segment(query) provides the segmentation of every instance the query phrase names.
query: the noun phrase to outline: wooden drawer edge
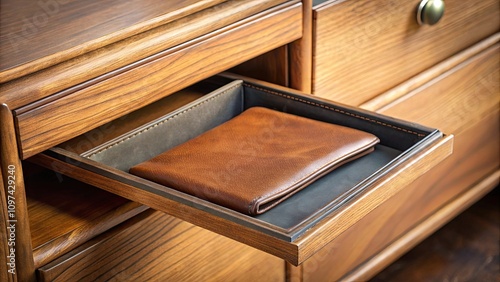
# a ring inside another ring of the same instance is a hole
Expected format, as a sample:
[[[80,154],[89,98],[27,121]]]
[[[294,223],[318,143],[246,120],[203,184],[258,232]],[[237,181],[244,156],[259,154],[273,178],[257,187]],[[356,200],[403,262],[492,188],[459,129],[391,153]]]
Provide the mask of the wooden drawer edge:
[[[80,227],[37,248],[33,250],[34,263],[36,268],[40,267],[56,258],[60,255],[78,246],[82,243],[98,235],[140,213],[148,209],[148,207],[133,202],[129,202],[123,206],[119,207],[114,213],[106,215],[86,225]]]
[[[402,187],[413,180],[448,156],[452,150],[453,136],[449,136],[441,140],[438,144],[416,156],[401,172],[379,181],[376,185],[376,189],[371,190],[337,214],[331,217],[328,221],[313,228],[297,241],[290,243],[272,236],[238,224],[204,211],[169,200],[167,204],[164,198],[156,194],[144,191],[134,191],[135,188],[131,186],[126,189],[115,189],[113,185],[109,185],[109,179],[103,176],[82,169],[46,155],[37,155],[32,158],[37,164],[50,168],[57,172],[76,178],[122,197],[145,203],[152,208],[167,213],[211,231],[215,232],[279,257],[295,265],[299,265],[345,230],[354,224],[349,217],[354,214],[358,219],[381,204],[389,195],[393,195]],[[415,167],[416,162],[422,164]],[[361,209],[359,205],[367,205]],[[129,184],[121,183],[122,187]],[[385,189],[389,186],[393,189]],[[238,233],[233,230],[240,230]],[[358,214],[356,210],[361,210]]]
[[[167,52],[162,52],[162,56],[153,61],[143,64],[132,70],[125,72],[27,112],[16,116],[22,158],[24,159],[51,147],[157,100],[185,87],[260,54],[299,38],[302,34],[302,7],[299,2],[287,8],[265,13],[244,24],[239,23],[230,27],[223,33],[204,37],[201,41],[181,46]],[[217,58],[214,55],[214,50],[219,50]],[[244,50],[236,46],[245,46]],[[135,83],[126,85],[122,82]],[[187,56],[192,59],[183,59]],[[88,125],[91,118],[92,124]],[[214,64],[215,59],[218,63]]]
[[[51,55],[32,60],[24,64],[10,65],[12,67],[3,68],[0,72],[0,83],[2,83],[62,62],[75,57],[85,52],[91,51],[146,31],[171,22],[213,6],[219,4],[225,0],[212,0],[210,1],[198,1],[189,5],[183,4],[183,7],[177,7],[166,14],[162,14],[148,19],[144,21],[137,22],[124,28],[118,30],[107,35],[92,39],[84,44],[74,46],[71,48],[57,52]],[[59,1],[60,3],[55,2],[49,3],[38,4],[49,16],[53,16],[53,13],[64,13],[64,4],[68,3],[64,1]],[[36,20],[33,27],[38,32],[37,28],[43,28],[46,24],[39,24]],[[55,5],[51,8],[42,6],[49,5]],[[34,41],[40,42],[35,36]],[[15,34],[8,34],[14,38]],[[33,16],[39,16],[40,14],[30,15]],[[19,39],[22,42],[27,39]],[[55,21],[61,20],[56,17]],[[50,11],[53,7],[55,11]],[[87,11],[82,9],[82,13]],[[15,38],[10,40],[17,41]],[[43,33],[42,29],[39,33]]]
[[[312,229],[301,238],[297,243],[301,256],[298,261],[301,263],[314,254],[319,249],[314,245],[318,244],[327,245],[323,242],[330,242],[374,209],[403,189],[412,182],[446,158],[453,152],[453,135],[444,138],[431,148],[415,156],[403,169],[387,177],[376,182],[370,190],[365,192],[337,213],[332,214],[328,219],[325,219],[322,226]],[[330,228],[326,231],[329,225],[334,225],[336,228]]]
[[[341,281],[367,281],[395,260],[400,257],[441,227],[451,220],[457,215],[479,200],[498,185],[500,181],[500,170],[497,170],[467,191],[459,195],[453,200],[420,223],[411,230],[383,250],[350,273],[343,277]]]
[[[58,268],[70,261],[76,258],[81,258],[85,256],[87,252],[92,251],[92,249],[98,248],[101,244],[121,231],[135,224],[137,224],[151,216],[154,211],[152,210],[147,210],[125,221],[104,233],[99,235],[95,238],[89,240],[82,245],[76,248],[50,262],[49,262],[44,265],[38,266],[37,277],[42,281],[49,281],[53,278],[52,275],[53,271]]]
[[[37,72],[31,73],[13,80],[0,83],[0,91],[2,95],[2,102],[8,104],[10,108],[15,109],[36,101],[46,98],[55,93],[61,94],[73,91],[75,85],[87,83],[106,73],[112,72],[140,60],[198,37],[218,30],[236,22],[245,19],[274,6],[285,2],[285,0],[276,0],[263,2],[259,0],[245,1],[237,0],[235,1],[216,1],[222,3],[172,21],[133,36],[125,37],[121,40],[101,47],[95,50],[87,50],[73,58],[68,58],[52,66],[45,66]],[[30,66],[26,64],[21,67]]]
[[[477,57],[477,55],[493,46],[500,41],[500,33],[496,33],[490,37],[469,48],[446,60],[419,74],[399,85],[369,101],[363,103],[360,107],[368,110],[379,111],[387,107],[394,101],[407,95],[413,91],[417,91],[421,87],[425,87],[426,84],[431,82],[442,75],[446,75],[446,73],[452,73],[461,68],[461,65]]]
[[[314,281],[321,277],[328,277],[336,281],[361,265],[414,227],[443,206],[487,176],[498,167],[498,134],[491,133],[491,129],[498,127],[498,114],[493,113],[487,120],[471,125],[469,129],[456,135],[454,141],[454,152],[451,156],[409,185],[375,209],[357,223],[336,238],[327,246],[304,263],[304,281]],[[323,267],[327,265],[337,265],[334,268]],[[318,265],[323,266],[318,269]]]

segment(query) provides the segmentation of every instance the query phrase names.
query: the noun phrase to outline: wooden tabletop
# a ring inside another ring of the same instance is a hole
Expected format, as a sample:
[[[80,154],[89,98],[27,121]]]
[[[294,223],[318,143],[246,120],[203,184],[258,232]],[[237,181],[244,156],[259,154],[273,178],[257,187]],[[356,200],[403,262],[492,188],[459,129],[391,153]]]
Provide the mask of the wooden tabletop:
[[[115,0],[89,1],[65,0],[43,0],[39,1],[25,0],[0,0],[0,83],[19,77],[56,64],[90,51],[169,22],[225,1],[226,0],[131,0],[127,1]]]

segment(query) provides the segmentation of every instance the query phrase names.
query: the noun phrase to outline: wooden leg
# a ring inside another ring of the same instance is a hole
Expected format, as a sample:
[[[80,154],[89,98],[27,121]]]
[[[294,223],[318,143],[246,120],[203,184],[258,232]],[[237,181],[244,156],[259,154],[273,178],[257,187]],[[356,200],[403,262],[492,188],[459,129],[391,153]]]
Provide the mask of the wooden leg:
[[[15,267],[13,270],[10,265],[8,270],[15,273],[18,281],[34,281],[36,280],[31,240],[31,235],[27,210],[27,204],[21,162],[19,156],[16,138],[13,116],[7,105],[3,104],[0,107],[0,152],[3,189],[2,198],[2,225],[7,224],[7,234],[3,235],[7,237],[10,245],[7,251],[9,255],[14,255],[14,259],[9,259],[9,263],[15,260]],[[11,249],[14,251],[12,254]]]

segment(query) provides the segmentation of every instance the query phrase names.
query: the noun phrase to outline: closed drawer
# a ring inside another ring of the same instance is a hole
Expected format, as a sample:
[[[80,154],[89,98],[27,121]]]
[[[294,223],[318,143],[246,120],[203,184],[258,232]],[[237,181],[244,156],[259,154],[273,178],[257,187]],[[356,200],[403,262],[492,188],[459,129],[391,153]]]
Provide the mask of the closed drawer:
[[[420,1],[412,0],[393,1],[389,0],[349,0],[345,1],[323,1],[314,7],[313,91],[321,96],[352,105],[359,105],[462,50],[497,31],[500,24],[499,3],[495,0],[477,0],[471,1],[445,0],[445,15],[435,26],[418,26],[416,19],[416,9]]]
[[[266,1],[274,3],[286,2],[280,5],[265,10],[187,41],[178,43],[167,49],[127,65],[28,105],[15,110],[18,137],[23,159],[33,155],[108,122],[160,99],[174,92],[265,52],[286,44],[302,36],[302,10],[300,0],[291,1]],[[211,14],[237,12],[238,6],[226,8],[215,9]],[[259,0],[250,2],[254,7],[250,11],[267,7],[270,3],[261,4]],[[171,40],[177,36],[175,32],[178,27],[174,26],[163,40]],[[126,45],[114,51],[128,50],[133,47]],[[157,38],[150,38],[145,44],[154,44]],[[202,20],[188,22],[197,27]],[[205,19],[207,26],[216,24]],[[65,76],[59,80],[64,81]]]
[[[455,134],[454,151],[451,156],[376,209],[353,227],[342,234],[321,251],[304,263],[304,281],[316,281],[324,277],[329,277],[329,281],[338,281],[345,275],[376,255],[449,202],[457,198],[496,171],[500,165],[499,107],[500,99],[499,79],[499,46],[497,44],[464,61],[456,67],[418,89],[383,107],[380,112],[430,125],[438,125]],[[495,185],[494,181],[491,186],[476,190],[479,195],[483,195]],[[406,249],[419,242],[407,241]],[[388,259],[384,264],[390,264]]]
[[[498,106],[500,102],[499,76],[500,62],[500,44],[497,40],[497,43],[469,59],[417,89],[377,110],[388,115],[412,121],[430,126],[438,126],[445,131],[459,133],[466,129],[488,115],[499,110]]]
[[[39,269],[38,274],[41,281],[207,281],[284,281],[285,269],[285,262],[268,254],[205,230],[159,212],[149,210],[140,215],[96,238]]]
[[[131,130],[119,137],[101,144],[94,144],[90,150],[83,153],[74,150],[74,146],[59,146],[31,158],[31,160],[56,171],[179,218],[270,253],[297,265],[301,263],[390,197],[448,156],[452,149],[452,136],[447,137],[437,130],[382,116],[355,108],[339,105],[289,89],[248,79],[242,81],[227,77],[215,78],[212,83],[222,86],[203,97],[160,118]],[[359,129],[373,133],[381,139],[381,144],[377,146],[375,152],[327,175],[264,214],[252,217],[145,180],[127,173],[130,167],[166,150],[175,145],[184,142],[221,123],[230,119],[245,109],[253,106],[262,106]],[[183,128],[178,137],[171,136],[140,154],[130,154],[131,148],[140,148],[148,139],[167,135],[168,128]],[[89,134],[71,142],[88,142]]]

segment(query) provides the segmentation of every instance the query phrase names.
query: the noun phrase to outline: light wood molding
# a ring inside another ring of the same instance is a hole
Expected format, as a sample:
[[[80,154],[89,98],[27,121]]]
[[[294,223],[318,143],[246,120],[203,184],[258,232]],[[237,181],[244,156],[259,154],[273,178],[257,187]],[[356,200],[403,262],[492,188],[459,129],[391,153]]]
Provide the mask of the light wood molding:
[[[500,53],[500,44],[497,43],[481,53],[471,58],[419,88],[383,107],[378,111],[391,116],[439,128],[444,132],[451,132],[458,133],[498,109],[500,102]]]

